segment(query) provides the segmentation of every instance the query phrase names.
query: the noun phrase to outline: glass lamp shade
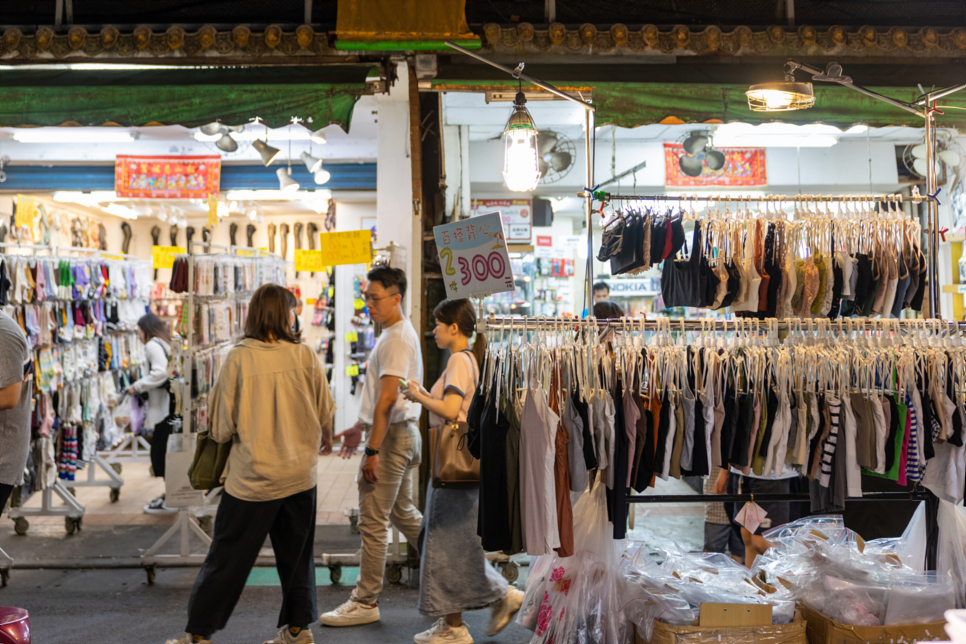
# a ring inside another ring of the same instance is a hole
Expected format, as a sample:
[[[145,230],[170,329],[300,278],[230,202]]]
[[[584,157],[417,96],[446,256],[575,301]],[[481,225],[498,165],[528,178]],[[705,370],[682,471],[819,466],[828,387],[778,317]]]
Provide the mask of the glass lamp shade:
[[[752,85],[746,93],[748,100],[749,108],[753,111],[761,112],[790,111],[810,108],[814,105],[815,99],[811,83],[783,81]]]
[[[525,99],[522,93],[518,93],[514,105],[514,110],[509,119],[504,131],[505,145],[505,158],[503,176],[508,189],[515,192],[529,192],[534,190],[541,176],[537,140],[537,130],[530,115],[525,106]]]

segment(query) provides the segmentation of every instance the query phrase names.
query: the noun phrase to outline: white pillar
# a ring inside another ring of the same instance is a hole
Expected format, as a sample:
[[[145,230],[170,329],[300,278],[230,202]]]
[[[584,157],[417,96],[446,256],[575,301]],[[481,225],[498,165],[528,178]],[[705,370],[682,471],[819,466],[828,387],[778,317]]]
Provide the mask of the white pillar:
[[[413,270],[413,262],[421,245],[421,230],[413,213],[412,192],[412,177],[410,151],[408,71],[405,64],[398,64],[398,78],[388,95],[377,95],[376,100],[378,107],[377,210],[377,247],[387,247],[390,241],[404,248],[406,259],[400,267],[405,271],[410,285],[403,305],[404,314],[412,316],[414,298],[418,299],[420,286],[418,276]]]

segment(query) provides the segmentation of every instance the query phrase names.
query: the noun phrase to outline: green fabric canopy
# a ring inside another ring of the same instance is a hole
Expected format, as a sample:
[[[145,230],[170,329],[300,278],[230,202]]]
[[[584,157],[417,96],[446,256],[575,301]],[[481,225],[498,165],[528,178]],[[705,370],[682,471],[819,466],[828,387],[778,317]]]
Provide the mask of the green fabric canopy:
[[[672,83],[596,82],[581,83],[571,80],[552,84],[573,94],[591,92],[596,109],[596,125],[610,124],[628,128],[657,123],[702,123],[712,121],[758,123],[777,121],[799,124],[824,123],[845,129],[855,124],[863,124],[873,127],[896,126],[923,127],[923,118],[846,87],[814,84],[815,104],[811,109],[786,112],[754,112],[749,109],[745,92],[749,88],[744,85]],[[516,91],[516,82],[473,80],[434,80],[435,88],[444,91],[484,91],[491,90]],[[953,106],[935,118],[939,126],[966,129],[966,90],[940,100],[939,105]],[[867,88],[897,100],[911,102],[919,97],[919,88],[873,87]]]
[[[216,121],[229,125],[242,125],[257,117],[271,128],[284,126],[296,118],[313,131],[334,123],[348,130],[355,102],[364,88],[369,66],[340,66],[336,67],[309,67],[284,70],[247,69],[243,70],[156,70],[109,72],[90,72],[10,71],[0,73],[0,125],[12,127],[115,124],[123,126],[172,125],[195,127]]]

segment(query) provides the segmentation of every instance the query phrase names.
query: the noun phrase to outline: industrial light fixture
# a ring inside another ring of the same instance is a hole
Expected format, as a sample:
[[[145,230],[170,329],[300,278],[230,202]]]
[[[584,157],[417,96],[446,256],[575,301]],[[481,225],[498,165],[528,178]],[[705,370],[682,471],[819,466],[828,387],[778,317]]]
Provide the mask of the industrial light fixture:
[[[288,169],[284,168],[279,168],[276,172],[279,180],[279,184],[281,192],[295,192],[300,188],[299,183],[291,177]]]
[[[314,180],[316,184],[321,185],[326,183],[330,180],[331,176],[329,172],[320,167],[314,174]]]
[[[303,151],[300,156],[306,167],[309,173],[316,173],[322,166],[322,159],[314,157],[307,151]]]
[[[226,133],[221,135],[215,143],[216,147],[222,151],[231,153],[238,150],[238,142],[228,133]]]
[[[324,132],[320,128],[320,130],[310,133],[309,137],[312,142],[320,144],[326,144],[327,142]]]
[[[280,150],[271,146],[261,139],[253,141],[252,146],[258,153],[263,163],[266,167],[270,165],[279,154]]]
[[[784,81],[752,85],[746,92],[749,107],[752,111],[761,112],[790,111],[805,109],[812,107],[815,102],[812,84],[808,82],[796,82],[792,74],[786,73]]]
[[[103,208],[104,211],[110,214],[126,219],[132,220],[137,219],[138,213],[135,209],[115,203],[113,203]]]
[[[504,129],[505,147],[505,155],[503,177],[508,189],[515,192],[529,192],[535,189],[540,178],[538,149],[537,144],[537,130],[531,116],[526,108],[526,98],[521,90],[516,96],[511,114]]]

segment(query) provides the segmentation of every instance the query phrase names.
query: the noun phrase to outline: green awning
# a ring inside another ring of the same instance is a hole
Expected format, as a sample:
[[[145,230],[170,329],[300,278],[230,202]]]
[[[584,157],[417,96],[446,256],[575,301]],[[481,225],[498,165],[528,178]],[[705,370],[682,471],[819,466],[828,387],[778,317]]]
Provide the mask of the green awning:
[[[92,126],[110,124],[123,126],[176,125],[195,127],[216,121],[231,125],[242,125],[257,117],[271,128],[284,126],[297,118],[313,131],[335,123],[348,130],[355,102],[364,89],[371,65],[329,67],[301,67],[281,69],[179,69],[94,72],[74,71],[3,71],[0,77],[0,126],[22,127],[72,125]]]
[[[595,82],[580,83],[570,80],[552,84],[572,94],[591,93],[597,109],[596,124],[601,125],[610,124],[628,128],[657,123],[669,124],[719,122],[745,122],[754,124],[777,121],[799,124],[824,123],[844,128],[860,123],[873,127],[898,126],[923,127],[923,118],[845,87],[814,84],[815,106],[806,110],[773,113],[753,112],[748,108],[744,85],[671,83]],[[515,91],[516,83],[500,81],[472,80],[436,80],[433,87],[442,91]],[[938,126],[966,130],[966,90],[939,101],[941,105],[953,106],[936,117]],[[901,101],[915,101],[919,95],[919,88],[871,87],[872,90]]]

